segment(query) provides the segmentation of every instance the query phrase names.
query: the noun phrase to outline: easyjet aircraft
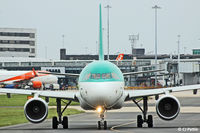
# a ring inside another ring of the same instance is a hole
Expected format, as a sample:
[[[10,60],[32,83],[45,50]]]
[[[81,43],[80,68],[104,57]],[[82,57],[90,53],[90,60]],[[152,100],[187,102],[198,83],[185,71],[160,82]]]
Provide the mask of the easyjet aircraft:
[[[68,128],[68,116],[61,117],[63,113],[68,106],[73,101],[79,102],[81,107],[86,110],[96,110],[99,112],[101,120],[97,124],[99,129],[104,128],[102,129],[107,129],[107,122],[104,118],[104,112],[114,109],[119,109],[123,107],[125,101],[132,101],[138,106],[144,116],[138,114],[137,119],[137,126],[142,127],[143,123],[147,123],[149,127],[153,127],[153,118],[151,114],[147,116],[148,110],[148,96],[157,96],[156,106],[156,110],[159,117],[164,120],[172,120],[176,118],[180,111],[180,104],[177,98],[169,94],[172,92],[182,91],[189,90],[195,90],[200,88],[200,85],[195,85],[176,87],[155,89],[145,90],[124,90],[124,76],[138,73],[131,72],[129,73],[122,73],[120,69],[114,64],[108,61],[104,60],[103,48],[102,39],[102,32],[101,9],[101,4],[100,7],[100,13],[99,17],[100,21],[99,26],[99,61],[94,61],[86,66],[81,72],[80,74],[75,74],[67,73],[63,75],[70,76],[79,76],[79,90],[75,92],[76,91],[39,91],[33,90],[11,89],[0,89],[0,93],[13,93],[18,94],[33,95],[34,97],[26,102],[24,108],[24,112],[27,119],[31,122],[35,123],[39,123],[45,120],[48,114],[48,103],[39,96],[47,97],[56,98],[57,104],[57,108],[58,118],[53,116],[52,122],[52,126],[54,129],[58,128],[58,124],[62,124],[64,129]],[[69,100],[65,108],[61,110],[61,99],[65,99]],[[139,106],[137,99],[140,98],[143,100],[143,108]],[[160,94],[164,94],[162,97],[158,98]]]
[[[57,83],[58,78],[56,76],[49,74],[43,74],[38,72],[42,72],[42,71],[35,71],[34,69],[31,71],[0,71],[0,84],[7,85],[12,85],[14,87],[20,88],[24,88],[25,86],[29,86],[35,89],[39,89],[43,87],[43,85],[50,85],[58,87],[59,85]]]

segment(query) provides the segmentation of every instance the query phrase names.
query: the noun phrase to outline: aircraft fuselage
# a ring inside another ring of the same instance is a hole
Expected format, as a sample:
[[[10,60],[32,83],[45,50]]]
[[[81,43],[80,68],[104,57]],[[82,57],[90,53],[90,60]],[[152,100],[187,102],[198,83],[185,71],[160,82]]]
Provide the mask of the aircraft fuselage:
[[[125,97],[124,94],[124,80],[123,75],[119,68],[114,64],[107,61],[93,61],[95,62],[91,63],[83,69],[80,75],[79,82],[79,90],[80,94],[78,97],[80,103],[82,108],[86,110],[91,110],[96,109],[99,105],[107,110],[112,109],[118,109],[122,107],[124,102]]]

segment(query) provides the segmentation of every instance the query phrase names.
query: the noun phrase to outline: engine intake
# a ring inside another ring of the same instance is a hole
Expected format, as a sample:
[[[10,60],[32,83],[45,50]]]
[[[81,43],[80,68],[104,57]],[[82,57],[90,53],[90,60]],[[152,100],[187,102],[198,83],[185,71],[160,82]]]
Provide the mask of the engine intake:
[[[48,114],[48,106],[47,104],[43,99],[39,98],[31,98],[33,99],[29,99],[26,103],[24,107],[24,112],[26,117],[30,122],[35,123],[39,123],[45,120]]]
[[[163,96],[159,99],[158,100],[156,103],[156,109],[158,116],[164,120],[171,120],[175,119],[178,115],[180,111],[180,104],[179,100],[175,97],[171,95],[167,95]]]

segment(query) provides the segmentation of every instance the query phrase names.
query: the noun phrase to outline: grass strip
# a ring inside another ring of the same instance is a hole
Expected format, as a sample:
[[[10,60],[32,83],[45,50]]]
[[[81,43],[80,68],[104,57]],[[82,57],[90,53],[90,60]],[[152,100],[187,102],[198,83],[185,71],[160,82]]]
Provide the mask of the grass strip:
[[[18,124],[25,123],[29,122],[26,118],[24,114],[24,109],[22,108],[0,108],[0,127],[14,125]],[[68,115],[70,115],[82,113],[85,111],[81,111],[74,109],[68,108],[70,109],[68,109],[64,112],[63,116]],[[57,112],[56,108],[50,108],[48,114],[48,119],[54,117],[52,116],[57,116]]]

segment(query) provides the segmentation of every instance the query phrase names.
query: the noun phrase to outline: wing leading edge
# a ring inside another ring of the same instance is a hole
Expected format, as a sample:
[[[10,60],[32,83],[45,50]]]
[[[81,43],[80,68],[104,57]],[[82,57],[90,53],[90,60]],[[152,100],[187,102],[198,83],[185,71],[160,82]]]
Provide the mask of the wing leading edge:
[[[151,96],[163,94],[166,94],[174,92],[185,91],[200,89],[200,84],[196,84],[198,85],[190,85],[177,87],[161,88],[156,89],[140,90],[125,90],[126,97],[126,101],[136,98],[141,97],[147,96]]]
[[[81,74],[69,73],[56,73],[52,72],[54,73],[50,72],[39,72],[37,73],[48,74],[54,75],[67,76],[73,76],[77,77]]]
[[[139,74],[148,73],[155,72],[164,71],[164,69],[160,69],[162,70],[153,70],[145,71],[133,72],[123,73],[124,76],[130,75],[134,75]]]
[[[34,95],[47,97],[56,98],[60,98],[74,101],[78,102],[78,100],[76,96],[77,96],[77,92],[79,91],[41,91],[31,90],[15,89],[8,89],[0,88],[0,93],[6,93],[15,94],[30,95]]]

